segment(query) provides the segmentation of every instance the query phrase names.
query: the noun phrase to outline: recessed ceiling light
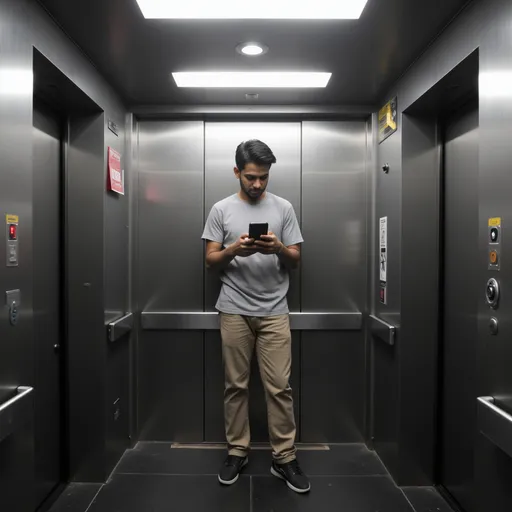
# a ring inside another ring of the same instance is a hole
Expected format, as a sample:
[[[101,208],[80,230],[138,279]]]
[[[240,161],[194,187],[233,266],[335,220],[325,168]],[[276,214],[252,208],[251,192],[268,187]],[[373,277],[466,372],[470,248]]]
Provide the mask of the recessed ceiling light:
[[[253,56],[261,55],[263,53],[263,49],[259,46],[255,45],[249,45],[244,47],[241,51],[246,55]]]
[[[250,88],[254,89],[263,88],[321,88],[326,87],[332,74],[320,72],[177,72],[172,74],[175,81],[178,87],[199,88]]]
[[[252,56],[259,56],[268,53],[268,47],[260,43],[254,42],[246,42],[244,43],[240,43],[236,48],[237,52],[243,55]]]
[[[316,0],[312,2],[300,2],[296,0],[258,0],[257,9],[252,2],[241,2],[237,0],[188,0],[183,2],[164,0],[137,0],[141,10],[145,18],[184,19],[358,19],[361,15],[368,0]]]

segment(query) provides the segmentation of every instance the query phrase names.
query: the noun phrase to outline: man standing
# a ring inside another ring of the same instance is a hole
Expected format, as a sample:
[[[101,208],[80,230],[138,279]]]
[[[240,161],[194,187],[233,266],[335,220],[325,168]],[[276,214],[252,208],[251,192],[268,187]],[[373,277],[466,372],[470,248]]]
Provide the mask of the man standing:
[[[288,486],[296,492],[303,493],[310,491],[310,483],[300,468],[296,456],[295,437],[296,433],[292,393],[289,383],[291,368],[291,337],[288,306],[286,297],[289,286],[289,270],[298,267],[300,260],[300,245],[303,240],[293,207],[289,202],[266,191],[271,166],[277,161],[269,146],[258,140],[250,140],[239,145],[236,151],[235,177],[240,181],[240,191],[215,204],[210,212],[202,238],[206,240],[206,266],[220,271],[222,285],[216,308],[220,313],[223,359],[225,375],[224,409],[228,456],[219,473],[219,482],[229,486],[237,481],[241,470],[248,462],[250,442],[248,391],[252,354],[256,351],[261,378],[264,386],[267,405],[269,433],[273,457],[271,474],[286,481]],[[268,223],[269,231],[258,240],[248,239],[249,223]]]

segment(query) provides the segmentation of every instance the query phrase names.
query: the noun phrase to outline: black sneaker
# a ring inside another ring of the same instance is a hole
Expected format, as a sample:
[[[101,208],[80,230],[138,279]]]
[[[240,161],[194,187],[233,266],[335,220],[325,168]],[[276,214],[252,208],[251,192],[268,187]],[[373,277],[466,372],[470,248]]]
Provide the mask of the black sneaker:
[[[238,480],[240,472],[248,463],[248,457],[240,457],[232,455],[228,455],[219,473],[218,478],[220,483],[226,485],[232,485]]]
[[[296,459],[286,464],[279,464],[274,461],[271,467],[271,473],[278,478],[285,480],[289,488],[298,493],[306,493],[310,491],[310,483],[306,475],[302,471]]]

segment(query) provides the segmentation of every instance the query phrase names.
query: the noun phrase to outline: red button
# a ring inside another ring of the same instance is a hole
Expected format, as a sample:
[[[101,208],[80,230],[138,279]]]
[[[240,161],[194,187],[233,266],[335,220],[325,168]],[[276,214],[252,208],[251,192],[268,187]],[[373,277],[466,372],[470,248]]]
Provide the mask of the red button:
[[[16,240],[17,238],[17,225],[13,224],[12,223],[9,227],[9,239],[12,240]]]

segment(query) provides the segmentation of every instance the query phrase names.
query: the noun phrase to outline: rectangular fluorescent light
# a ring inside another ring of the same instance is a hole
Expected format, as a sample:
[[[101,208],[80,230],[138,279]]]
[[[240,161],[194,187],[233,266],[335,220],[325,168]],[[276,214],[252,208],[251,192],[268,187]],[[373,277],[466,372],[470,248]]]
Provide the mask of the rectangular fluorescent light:
[[[331,77],[331,73],[314,72],[177,72],[172,74],[175,81],[178,87],[199,88],[248,88],[252,89],[265,88],[322,88],[326,87]]]
[[[173,0],[137,0],[144,17],[150,19],[303,19],[359,19],[368,0],[317,0],[313,1],[295,0],[259,0],[255,3],[241,0],[187,0],[183,1]]]

